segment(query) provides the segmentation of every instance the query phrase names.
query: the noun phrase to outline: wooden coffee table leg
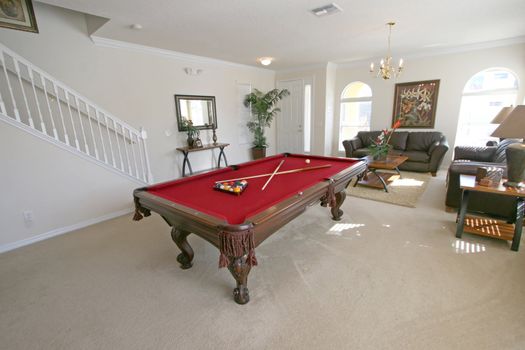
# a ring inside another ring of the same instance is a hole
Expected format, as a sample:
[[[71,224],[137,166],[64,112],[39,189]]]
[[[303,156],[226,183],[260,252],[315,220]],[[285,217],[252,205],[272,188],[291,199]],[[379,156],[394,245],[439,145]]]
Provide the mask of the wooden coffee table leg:
[[[376,169],[370,169],[371,172],[379,179],[382,184],[385,191],[386,192],[388,193],[387,184],[384,180],[380,175],[376,173]]]

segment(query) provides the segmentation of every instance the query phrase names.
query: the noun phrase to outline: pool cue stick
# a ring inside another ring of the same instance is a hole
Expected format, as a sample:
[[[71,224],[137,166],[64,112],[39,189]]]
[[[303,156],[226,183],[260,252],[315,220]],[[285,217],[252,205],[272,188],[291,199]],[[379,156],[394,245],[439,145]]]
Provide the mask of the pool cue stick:
[[[264,191],[266,187],[272,179],[274,176],[278,171],[282,164],[284,163],[285,159],[283,159],[276,168],[272,174],[263,186],[261,190],[262,191]]]
[[[310,167],[300,168],[284,171],[276,173],[276,175],[286,174],[299,172],[318,169],[324,168],[331,167],[331,163],[326,165]],[[222,180],[215,181],[215,183],[226,182],[230,181],[243,180],[273,175],[270,173],[266,173],[268,174],[261,174],[252,176],[236,178],[232,179]]]

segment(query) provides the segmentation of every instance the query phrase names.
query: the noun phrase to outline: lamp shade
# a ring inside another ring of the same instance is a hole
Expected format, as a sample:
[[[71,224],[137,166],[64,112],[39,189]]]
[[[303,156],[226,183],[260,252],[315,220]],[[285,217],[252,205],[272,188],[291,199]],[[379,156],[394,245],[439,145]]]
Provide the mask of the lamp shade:
[[[512,106],[506,106],[508,107],[503,107],[500,111],[490,123],[493,124],[500,124],[506,119],[508,115],[512,112],[513,108]]]
[[[525,137],[525,105],[519,105],[514,107],[508,115],[494,131],[491,136],[503,138],[516,138],[521,139]]]

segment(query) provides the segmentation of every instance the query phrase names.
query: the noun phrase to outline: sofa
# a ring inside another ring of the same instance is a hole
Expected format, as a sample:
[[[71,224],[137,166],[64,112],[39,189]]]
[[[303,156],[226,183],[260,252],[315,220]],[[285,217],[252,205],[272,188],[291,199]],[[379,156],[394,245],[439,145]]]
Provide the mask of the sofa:
[[[448,208],[459,208],[461,201],[462,192],[459,186],[459,179],[461,174],[472,175],[476,175],[478,167],[500,167],[504,172],[504,176],[506,176],[506,157],[505,150],[510,144],[522,142],[521,140],[513,139],[505,139],[495,146],[477,147],[455,147],[454,154],[454,158],[448,170],[447,179],[447,188],[445,204]],[[494,194],[476,192],[472,192],[469,199],[468,211],[480,213],[510,220],[515,217],[516,209],[516,199],[511,197]]]
[[[389,143],[393,146],[388,154],[408,156],[408,160],[401,164],[398,169],[402,170],[421,172],[429,172],[435,176],[449,147],[445,136],[440,132],[421,132],[395,131],[392,135]],[[364,157],[370,154],[369,147],[372,143],[379,135],[382,131],[360,131],[354,138],[343,141],[346,157]]]

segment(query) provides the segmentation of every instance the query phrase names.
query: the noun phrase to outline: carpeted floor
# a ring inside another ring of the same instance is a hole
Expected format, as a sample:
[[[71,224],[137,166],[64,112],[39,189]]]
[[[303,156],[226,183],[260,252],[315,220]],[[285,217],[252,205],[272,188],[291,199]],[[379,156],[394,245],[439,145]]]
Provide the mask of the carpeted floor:
[[[356,197],[393,204],[415,208],[419,199],[426,189],[428,184],[432,177],[429,173],[419,173],[402,171],[399,179],[397,174],[393,175],[394,180],[387,185],[388,192],[386,192],[382,189],[367,187],[359,185],[353,187],[354,181],[347,189],[347,194]],[[370,178],[376,175],[370,174]]]
[[[462,240],[455,239],[455,215],[444,211],[444,171],[437,179],[433,177],[415,209],[347,196],[343,205],[344,217],[339,223],[330,220],[328,210],[316,205],[273,235],[256,250],[260,265],[252,269],[249,278],[251,301],[243,307],[234,303],[231,296],[234,280],[226,269],[217,270],[218,251],[202,239],[189,236],[196,254],[193,268],[181,271],[176,260],[178,250],[171,240],[167,224],[157,214],[135,223],[129,215],[0,255],[0,336],[2,349],[234,349],[456,349],[525,349],[525,277],[525,251],[511,252],[507,242],[465,234]]]

